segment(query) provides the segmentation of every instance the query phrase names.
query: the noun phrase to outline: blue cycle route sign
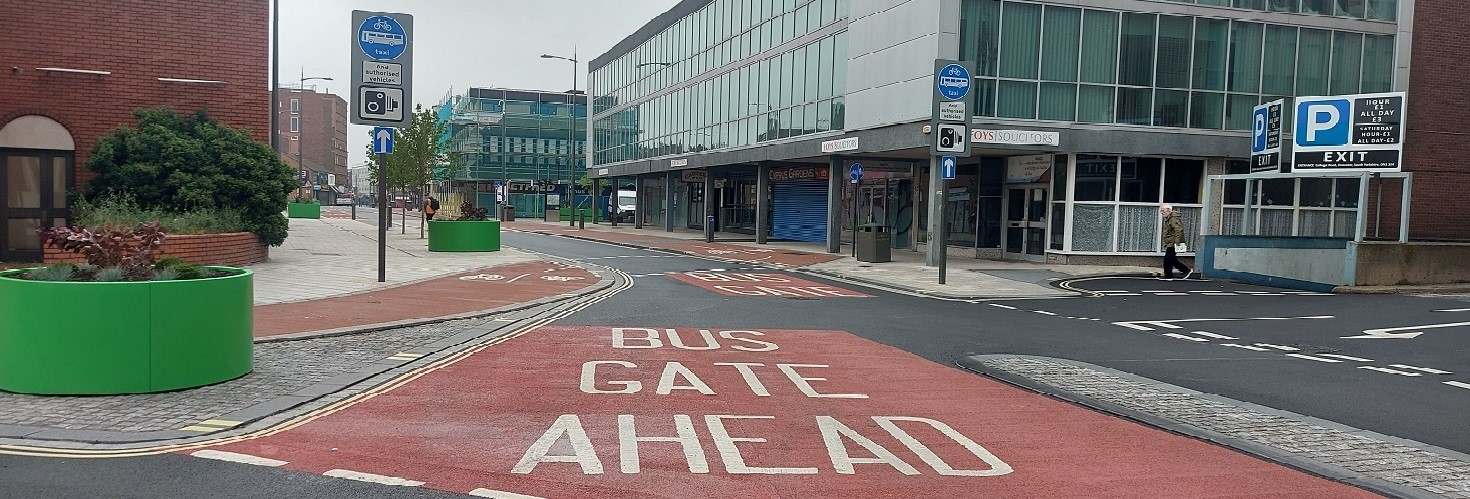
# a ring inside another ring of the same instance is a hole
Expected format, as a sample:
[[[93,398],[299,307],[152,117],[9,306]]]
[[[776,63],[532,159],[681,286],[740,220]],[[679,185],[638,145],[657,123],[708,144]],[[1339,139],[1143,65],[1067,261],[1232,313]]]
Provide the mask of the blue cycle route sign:
[[[937,91],[945,98],[951,100],[961,100],[968,94],[971,83],[971,76],[968,70],[959,64],[949,64],[941,69],[936,76]]]
[[[408,40],[405,30],[398,21],[388,16],[370,16],[358,28],[357,42],[361,50],[370,58],[380,61],[391,61],[396,59],[406,51]]]
[[[863,166],[859,163],[853,163],[850,168],[850,178],[853,182],[857,182],[863,178]]]

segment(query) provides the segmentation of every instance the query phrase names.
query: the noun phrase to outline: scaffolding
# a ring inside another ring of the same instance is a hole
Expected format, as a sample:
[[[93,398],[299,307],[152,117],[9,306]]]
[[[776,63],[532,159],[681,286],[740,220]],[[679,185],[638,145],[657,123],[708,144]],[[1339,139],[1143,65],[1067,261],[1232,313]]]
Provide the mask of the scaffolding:
[[[1413,173],[1404,172],[1313,172],[1294,172],[1288,175],[1265,173],[1208,175],[1204,188],[1204,204],[1199,227],[1201,236],[1222,235],[1232,223],[1226,220],[1233,210],[1240,210],[1239,235],[1261,235],[1253,207],[1258,211],[1265,208],[1254,203],[1261,181],[1279,179],[1327,178],[1332,179],[1359,179],[1352,239],[1356,242],[1363,242],[1367,236],[1369,186],[1371,180],[1377,179],[1380,190],[1374,216],[1382,218],[1382,180],[1387,179],[1401,179],[1399,235],[1398,242],[1408,243],[1408,236]],[[1238,208],[1228,207],[1223,196],[1216,197],[1216,184],[1229,181],[1245,181],[1244,203]],[[1329,233],[1336,238],[1344,235]]]

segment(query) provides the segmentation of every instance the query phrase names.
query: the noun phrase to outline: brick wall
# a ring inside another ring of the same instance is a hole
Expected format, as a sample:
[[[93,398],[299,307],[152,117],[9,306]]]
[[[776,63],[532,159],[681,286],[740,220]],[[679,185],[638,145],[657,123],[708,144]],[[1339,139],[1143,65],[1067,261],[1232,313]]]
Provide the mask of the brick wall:
[[[0,49],[0,126],[21,115],[36,114],[50,117],[69,129],[75,141],[78,183],[89,177],[83,168],[98,137],[115,128],[137,125],[131,113],[139,108],[170,107],[187,114],[202,108],[228,126],[248,128],[256,140],[268,141],[270,103],[269,90],[269,4],[267,0],[93,0],[46,1],[0,0],[0,12],[6,13],[5,41]],[[44,66],[112,72],[106,76],[37,71]],[[173,83],[157,81],[159,77],[224,81],[224,84]]]
[[[1466,113],[1465,81],[1470,81],[1470,66],[1463,64],[1464,53],[1470,53],[1470,38],[1465,37],[1464,20],[1470,18],[1470,2],[1443,0],[1422,1],[1415,2],[1414,35],[1409,86],[1404,169],[1415,173],[1411,203],[1410,238],[1419,239],[1470,240],[1470,220],[1463,197],[1470,188],[1470,140],[1466,133],[1470,128],[1470,114]],[[1397,181],[1385,183],[1383,230],[1387,235],[1397,236],[1399,215]],[[1374,219],[1371,207],[1377,203],[1370,201],[1370,236]],[[1369,195],[1376,195],[1376,187]]]
[[[249,232],[234,233],[197,235],[168,235],[161,247],[159,258],[178,257],[190,263],[206,265],[243,266],[268,260],[268,247],[259,241],[259,237]],[[85,263],[85,259],[78,254],[65,252],[53,247],[46,247],[44,255],[44,263]]]

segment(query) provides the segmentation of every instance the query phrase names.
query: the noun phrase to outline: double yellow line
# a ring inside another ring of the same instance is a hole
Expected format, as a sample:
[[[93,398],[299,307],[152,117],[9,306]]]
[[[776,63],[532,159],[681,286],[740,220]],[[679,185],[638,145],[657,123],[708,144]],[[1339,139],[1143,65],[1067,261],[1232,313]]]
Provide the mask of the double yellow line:
[[[428,374],[456,363],[487,348],[506,342],[534,331],[546,325],[571,315],[632,287],[633,281],[624,271],[608,268],[622,278],[622,284],[606,292],[553,315],[542,318],[511,333],[497,337],[484,343],[455,353],[407,373],[403,376],[329,405],[292,418],[276,425],[235,436],[183,443],[124,449],[101,450],[93,449],[72,449],[0,444],[0,454],[37,457],[82,458],[121,458],[154,455],[223,445],[275,435],[341,411],[412,382]]]

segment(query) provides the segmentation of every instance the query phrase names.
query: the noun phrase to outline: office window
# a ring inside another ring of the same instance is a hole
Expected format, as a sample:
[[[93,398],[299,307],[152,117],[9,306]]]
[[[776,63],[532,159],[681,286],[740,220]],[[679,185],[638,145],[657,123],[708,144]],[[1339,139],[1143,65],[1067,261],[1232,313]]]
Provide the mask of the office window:
[[[1338,31],[1334,33],[1332,52],[1332,74],[1330,84],[1330,91],[1336,95],[1357,93],[1360,87],[1363,38],[1362,34]]]
[[[1155,83],[1157,87],[1180,88],[1188,89],[1190,82],[1190,55],[1193,19],[1187,17],[1160,15],[1159,19],[1156,73]]]
[[[1231,53],[1229,62],[1228,85],[1230,91],[1247,92],[1258,92],[1260,88],[1260,79],[1263,25],[1256,23],[1240,22],[1232,22],[1231,31]]]
[[[300,132],[300,117],[296,116],[292,116],[290,119],[289,131],[294,132]]]
[[[1394,74],[1394,49],[1395,38],[1390,35],[1376,36],[1367,34],[1364,38],[1363,53],[1362,84],[1362,92],[1386,92],[1391,90]]]
[[[299,99],[294,98],[290,99],[290,103],[289,108],[291,112],[295,113],[300,111],[300,103]]]
[[[1152,97],[1153,90],[1149,88],[1135,88],[1119,87],[1117,94],[1117,103],[1116,110],[1118,123],[1138,125],[1151,125]]]
[[[1308,29],[1300,29],[1297,63],[1296,95],[1325,95],[1328,91],[1328,68],[1331,52],[1331,31]]]
[[[1074,121],[1075,117],[1077,84],[1068,83],[1042,83],[1039,101],[1039,113],[1038,118],[1049,120]]]
[[[997,116],[1011,118],[1036,118],[1037,83],[1029,81],[1008,81],[1004,80],[999,83],[997,95]]]
[[[1078,121],[1094,123],[1112,123],[1114,119],[1115,92],[1114,87],[1108,86],[1080,85],[1079,89],[1078,108]]]
[[[1153,84],[1156,19],[1154,14],[1125,13],[1123,17],[1122,34],[1119,44],[1119,83],[1127,85],[1149,86]],[[1123,111],[1120,105],[1120,113]]]
[[[1220,19],[1197,18],[1194,34],[1193,83],[1195,89],[1218,90],[1224,89],[1227,60],[1229,29],[1229,21]]]
[[[1084,15],[1080,77],[1083,82],[1111,84],[1115,82],[1118,62],[1118,12],[1087,10]],[[1111,108],[1112,97],[1110,94],[1107,100]],[[1084,91],[1082,95],[1086,96],[1088,92]]]
[[[1041,78],[1044,80],[1070,82],[1077,82],[1079,48],[1081,33],[1081,9],[1049,6],[1045,9],[1044,26],[1045,39],[1043,40]]]
[[[1223,94],[1212,92],[1193,92],[1191,98],[1189,126],[1193,128],[1210,129],[1220,129],[1223,124],[1223,118],[1224,98]]]
[[[1297,28],[1288,26],[1270,25],[1265,28],[1265,44],[1263,60],[1262,92],[1274,95],[1292,95],[1295,81],[1297,38]]]
[[[1155,93],[1154,102],[1153,125],[1167,127],[1185,127],[1187,124],[1189,101],[1190,96],[1188,91],[1180,90],[1170,90],[1158,89]]]
[[[1000,76],[1011,78],[1036,79],[1038,73],[1042,7],[1038,4],[1032,4],[1007,2],[1003,5],[1002,20],[1000,67]]]
[[[976,76],[995,76],[997,72],[997,64],[999,45],[999,23],[1001,2],[997,0],[969,0],[963,5],[961,25],[961,59],[976,61]]]

